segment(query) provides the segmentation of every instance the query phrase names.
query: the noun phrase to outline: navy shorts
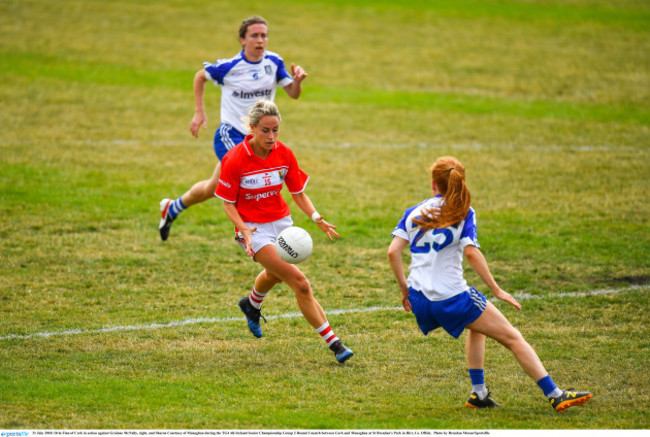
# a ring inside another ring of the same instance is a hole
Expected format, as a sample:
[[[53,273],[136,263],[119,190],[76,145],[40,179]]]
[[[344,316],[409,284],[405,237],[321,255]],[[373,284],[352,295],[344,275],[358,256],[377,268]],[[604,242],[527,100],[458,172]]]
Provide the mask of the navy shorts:
[[[222,123],[215,132],[214,141],[214,151],[220,161],[221,161],[227,152],[235,146],[244,141],[245,135],[240,132],[232,126],[228,124]]]
[[[417,323],[424,335],[426,335],[431,331],[441,327],[451,335],[456,338],[460,336],[467,325],[475,321],[482,314],[486,307],[487,303],[485,296],[472,287],[468,290],[448,299],[440,301],[431,301],[422,293],[411,288],[409,294],[409,298]]]

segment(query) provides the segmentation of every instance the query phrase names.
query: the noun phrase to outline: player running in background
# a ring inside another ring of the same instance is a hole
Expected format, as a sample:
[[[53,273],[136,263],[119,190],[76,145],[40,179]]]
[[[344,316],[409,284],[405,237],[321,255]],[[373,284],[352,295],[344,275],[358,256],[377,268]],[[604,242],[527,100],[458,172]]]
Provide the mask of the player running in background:
[[[214,196],[221,169],[221,161],[228,150],[244,140],[248,127],[243,120],[254,103],[261,98],[274,100],[277,86],[282,87],[290,97],[297,99],[302,91],[302,81],[308,76],[301,66],[291,65],[291,75],[287,72],[283,60],[278,54],[266,50],[268,39],[268,24],[262,17],[254,16],[244,20],[239,27],[239,37],[242,48],[241,52],[229,59],[221,59],[212,64],[204,63],[204,68],[195,73],[194,82],[195,113],[190,125],[191,134],[198,138],[200,127],[207,128],[207,118],[204,107],[203,99],[206,81],[222,86],[221,105],[221,123],[216,132],[214,139],[214,149],[218,162],[210,179],[197,182],[184,194],[175,200],[164,199],[160,202],[161,220],[159,226],[160,237],[164,242],[168,237],[172,223],[180,213],[191,206],[209,199]]]
[[[275,248],[275,242],[279,233],[293,224],[288,206],[280,194],[284,182],[299,208],[309,216],[330,239],[339,237],[335,227],[324,220],[314,207],[310,199],[304,191],[309,178],[300,168],[292,151],[277,140],[281,118],[277,106],[269,100],[260,100],[254,105],[249,114],[251,134],[245,137],[244,141],[232,149],[224,158],[216,195],[223,200],[226,214],[235,226],[238,241],[251,257],[265,269],[257,275],[250,295],[239,300],[240,308],[247,318],[249,329],[258,338],[262,336],[260,321],[262,301],[275,284],[284,282],[294,291],[299,308],[306,319],[324,339],[334,354],[338,362],[343,363],[353,355],[352,351],[343,345],[330,326],[325,313],[313,294],[309,280],[295,265],[287,263],[280,258]]]
[[[561,412],[570,407],[585,404],[593,395],[589,392],[564,391],[556,386],[533,349],[498,309],[473,287],[469,287],[463,276],[463,253],[471,266],[497,297],[521,310],[521,306],[514,297],[500,288],[494,279],[479,248],[475,212],[470,206],[470,192],[465,182],[465,169],[459,161],[451,157],[437,159],[431,169],[433,197],[407,210],[392,233],[393,239],[388,250],[389,261],[402,294],[402,305],[406,311],[412,311],[420,328],[424,335],[441,326],[456,339],[467,328],[466,354],[473,391],[464,406],[472,408],[498,407],[485,385],[483,368],[486,336],[493,338],[511,351],[525,372],[536,381],[556,411]],[[410,276],[405,277],[401,254],[407,246],[411,250]]]

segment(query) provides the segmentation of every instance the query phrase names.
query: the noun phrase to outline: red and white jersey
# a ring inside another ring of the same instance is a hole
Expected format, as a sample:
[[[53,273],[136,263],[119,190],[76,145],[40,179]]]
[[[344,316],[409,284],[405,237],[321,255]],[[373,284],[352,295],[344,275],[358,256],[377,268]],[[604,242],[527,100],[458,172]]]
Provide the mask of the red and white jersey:
[[[255,155],[249,143],[251,135],[247,135],[243,142],[231,149],[222,160],[222,168],[215,195],[227,202],[235,203],[239,214],[245,222],[264,223],[275,221],[290,215],[289,207],[280,194],[285,181],[290,194],[298,194],[305,190],[309,177],[299,167],[293,152],[283,144],[277,141],[267,158],[263,159]]]

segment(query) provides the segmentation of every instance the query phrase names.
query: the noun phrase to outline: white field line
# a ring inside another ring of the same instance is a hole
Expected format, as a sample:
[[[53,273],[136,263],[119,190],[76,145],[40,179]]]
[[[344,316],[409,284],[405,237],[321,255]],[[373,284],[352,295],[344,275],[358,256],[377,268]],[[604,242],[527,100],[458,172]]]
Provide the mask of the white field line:
[[[193,318],[161,323],[107,327],[95,329],[77,329],[26,334],[12,334],[0,337],[0,340],[5,340],[39,338],[47,338],[55,336],[70,336],[74,335],[118,332],[161,329],[205,323],[213,324],[217,323],[240,322],[245,321],[245,317],[215,317],[211,318]],[[518,300],[539,299],[552,299],[564,297],[571,297],[576,298],[590,296],[607,295],[649,288],[649,285],[633,285],[625,288],[592,290],[587,292],[565,292],[552,295],[542,296],[523,294],[514,294]],[[369,313],[381,311],[403,310],[402,306],[374,306],[374,307],[346,309],[337,309],[325,311],[329,315],[335,315],[357,313]],[[284,314],[264,316],[269,320],[298,318],[303,316],[298,311]],[[490,298],[491,303],[499,301],[495,298]]]

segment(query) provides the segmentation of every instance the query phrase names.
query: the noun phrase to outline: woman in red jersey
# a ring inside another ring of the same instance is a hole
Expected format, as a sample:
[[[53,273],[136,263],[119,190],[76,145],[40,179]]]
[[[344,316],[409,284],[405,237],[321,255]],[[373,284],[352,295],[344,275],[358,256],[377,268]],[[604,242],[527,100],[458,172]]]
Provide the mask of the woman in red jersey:
[[[329,325],[324,311],[314,296],[308,279],[296,266],[285,262],[278,255],[274,246],[277,234],[293,224],[288,206],[280,194],[284,182],[295,202],[317,225],[330,239],[339,237],[335,226],[325,221],[317,211],[304,191],[309,178],[299,167],[293,152],[286,146],[277,140],[281,118],[278,108],[272,101],[260,100],[254,105],[249,114],[251,132],[243,141],[228,152],[222,160],[222,169],[215,195],[223,200],[225,212],[235,226],[240,244],[254,260],[265,268],[257,277],[250,295],[241,299],[238,304],[246,316],[249,328],[256,337],[261,337],[260,310],[264,298],[274,285],[284,281],[294,291],[300,310],[307,320],[325,340],[339,362],[343,363],[353,355],[352,351],[343,345]]]

